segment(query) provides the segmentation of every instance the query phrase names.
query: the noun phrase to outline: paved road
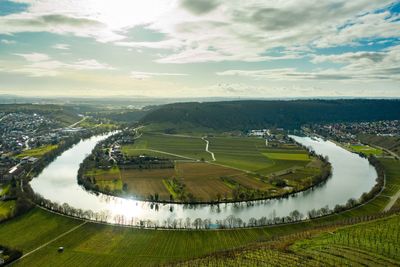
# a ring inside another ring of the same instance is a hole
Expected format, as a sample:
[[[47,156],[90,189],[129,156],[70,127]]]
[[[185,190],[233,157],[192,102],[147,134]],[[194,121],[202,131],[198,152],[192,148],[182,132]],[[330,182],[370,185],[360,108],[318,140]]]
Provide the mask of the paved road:
[[[396,194],[392,196],[390,201],[386,206],[383,211],[387,212],[388,211],[389,211],[400,197],[400,189]]]
[[[209,153],[210,155],[211,153],[212,160],[215,161],[216,161],[216,160],[215,156],[213,152],[209,151],[209,141],[204,137],[202,137],[202,141],[203,139],[206,143],[205,151]]]

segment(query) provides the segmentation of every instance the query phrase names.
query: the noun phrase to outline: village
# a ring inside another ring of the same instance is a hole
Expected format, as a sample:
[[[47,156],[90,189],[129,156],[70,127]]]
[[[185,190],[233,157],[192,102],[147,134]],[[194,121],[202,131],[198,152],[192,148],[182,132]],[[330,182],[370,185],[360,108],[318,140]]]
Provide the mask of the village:
[[[372,135],[390,137],[400,137],[400,120],[393,120],[391,121],[386,121],[364,122],[345,123],[319,124],[312,125],[310,128],[303,127],[303,130],[308,131],[327,137],[329,137],[341,142],[352,143],[359,143],[358,136],[360,134]]]
[[[0,182],[4,183],[20,176],[31,166],[37,162],[38,156],[47,150],[54,149],[63,140],[86,130],[82,128],[69,126],[60,128],[59,123],[55,120],[39,114],[33,113],[14,112],[6,113],[2,112],[0,115]]]

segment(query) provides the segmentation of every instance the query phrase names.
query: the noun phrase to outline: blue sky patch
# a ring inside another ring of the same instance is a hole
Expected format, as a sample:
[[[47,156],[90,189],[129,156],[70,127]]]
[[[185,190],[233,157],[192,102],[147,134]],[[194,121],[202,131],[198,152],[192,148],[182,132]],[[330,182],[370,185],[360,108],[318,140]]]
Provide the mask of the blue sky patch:
[[[22,3],[18,3],[5,0],[0,0],[0,16],[5,16],[7,15],[16,13],[20,13],[26,10],[29,6],[28,4]]]

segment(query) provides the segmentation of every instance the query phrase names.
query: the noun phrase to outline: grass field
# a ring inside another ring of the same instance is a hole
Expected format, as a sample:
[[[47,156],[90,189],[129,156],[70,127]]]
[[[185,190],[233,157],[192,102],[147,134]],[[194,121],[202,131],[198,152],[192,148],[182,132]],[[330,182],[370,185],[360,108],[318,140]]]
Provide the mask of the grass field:
[[[98,185],[102,188],[109,183],[115,181],[116,177],[121,177],[120,179],[122,184],[127,184],[127,192],[132,195],[141,199],[147,199],[151,195],[159,194],[159,200],[170,200],[170,194],[175,195],[165,180],[171,180],[175,178],[185,185],[185,189],[186,193],[191,193],[195,197],[197,201],[213,201],[217,199],[217,196],[226,196],[231,199],[231,193],[232,189],[223,182],[221,177],[229,177],[237,181],[237,183],[249,188],[264,190],[272,187],[241,171],[234,169],[208,163],[198,162],[176,161],[174,169],[170,168],[160,169],[111,169],[110,171],[100,170],[93,170],[86,173],[86,175],[95,177]]]
[[[385,148],[391,151],[392,151],[398,155],[400,155],[400,137],[389,137],[385,136],[367,135],[359,135],[358,137],[362,142],[367,144],[374,145]]]
[[[321,224],[371,214],[382,211],[391,198],[400,188],[400,162],[392,159],[380,159],[385,166],[387,182],[382,194],[367,204],[352,210],[343,213],[305,222],[295,224],[261,228],[214,231],[165,231],[143,230],[87,223],[76,230],[47,245],[18,262],[17,266],[133,266],[137,265],[146,266],[156,265],[174,261],[181,261],[204,256],[211,253],[257,244],[270,240],[274,236],[294,234],[301,233]],[[393,257],[393,249],[398,252],[399,237],[398,232],[399,221],[397,215],[396,219],[389,218],[387,224],[384,220],[354,226],[354,230],[350,227],[338,229],[333,229],[334,234],[327,232],[312,237],[310,243],[300,243],[308,241],[303,238],[298,240],[300,245],[293,247],[294,252],[289,253],[285,250],[271,249],[254,250],[250,254],[240,255],[232,259],[231,266],[243,258],[255,258],[263,260],[260,265],[286,264],[288,266],[295,266],[299,261],[320,266],[324,258],[328,258],[328,263],[339,266],[342,262],[348,264],[347,258],[354,260],[364,260],[373,255],[375,260],[381,256],[382,264],[390,266],[394,259],[398,263],[399,259]],[[26,214],[4,223],[0,224],[0,244],[17,248],[26,253],[48,242],[79,225],[81,221],[57,215],[36,208]],[[384,229],[388,233],[375,231],[374,223],[379,223],[379,229]],[[65,253],[57,253],[58,246],[65,246]],[[247,261],[248,266],[255,266],[254,261]],[[354,250],[356,245],[360,247],[360,253]],[[390,236],[387,243],[392,247],[386,246],[386,236]],[[338,254],[332,256],[329,251]],[[355,266],[362,264],[353,262]],[[318,256],[313,256],[314,250]],[[224,260],[224,265],[230,264]],[[378,244],[374,247],[369,244]]]
[[[369,265],[392,266],[398,266],[400,262],[400,245],[399,241],[400,237],[400,215],[392,216],[391,217],[371,222],[363,223],[356,225],[342,228],[332,232],[323,233],[311,239],[298,241],[293,245],[293,251],[301,255],[314,258],[318,260],[325,259],[332,265]]]
[[[121,171],[122,181],[128,185],[128,192],[134,196],[139,198],[143,198],[147,199],[148,195],[155,195],[156,192],[159,196],[160,200],[169,200],[170,196],[170,193],[163,183],[163,179],[173,177],[175,173],[175,169],[146,169],[142,170],[136,169],[127,169]]]
[[[57,145],[47,145],[36,148],[27,150],[26,150],[19,154],[18,155],[17,157],[22,158],[27,156],[32,157],[40,158],[41,157],[45,154],[57,148],[59,146]]]
[[[262,153],[270,159],[275,160],[279,160],[298,161],[309,161],[310,159],[309,155],[306,153],[277,153],[273,152],[275,153]]]
[[[22,266],[63,266],[68,265],[91,266],[133,266],[137,265],[148,266],[156,265],[173,261],[182,261],[206,255],[214,252],[246,246],[264,240],[268,241],[273,236],[296,234],[328,222],[338,221],[357,216],[363,216],[381,211],[390,200],[387,196],[391,196],[400,185],[400,162],[386,158],[383,162],[388,169],[387,174],[387,189],[385,195],[377,198],[366,205],[344,213],[310,221],[296,224],[262,228],[214,231],[169,231],[142,230],[100,225],[89,223],[37,251],[20,261],[17,265]],[[79,221],[52,214],[37,208],[29,213],[0,225],[0,244],[16,247],[26,252],[30,251],[78,225]],[[293,266],[289,260],[304,259],[304,255],[289,253],[279,250],[265,250],[251,252],[258,257],[265,257],[265,253],[269,254],[267,261],[271,266],[273,262],[283,263],[288,259],[287,266]],[[65,246],[65,252],[60,254],[56,252],[59,246]],[[315,266],[321,266],[320,261],[314,260]],[[317,245],[320,237],[315,237]],[[374,238],[366,235],[367,240]],[[345,231],[342,236],[348,237]],[[384,229],[394,229],[391,226]],[[368,229],[363,225],[361,229]],[[234,262],[240,258],[236,257]],[[387,260],[382,262],[391,262]]]
[[[352,145],[351,144],[350,149],[355,152],[364,154],[368,156],[369,155],[379,156],[383,154],[383,151],[380,149],[371,147],[367,145]]]
[[[98,169],[93,169],[85,173],[86,176],[93,177],[96,179],[96,183],[102,191],[115,191],[122,192],[123,187],[123,183],[121,177],[121,173],[120,169],[116,166],[113,166],[112,168],[108,170]]]
[[[145,155],[171,159],[176,161],[174,174],[169,169],[153,170],[125,170],[121,175],[123,182],[128,185],[128,192],[140,198],[146,198],[150,195],[158,194],[161,200],[169,200],[171,195],[175,196],[179,194],[173,191],[169,181],[175,178],[185,186],[186,193],[193,195],[196,201],[213,201],[222,198],[232,199],[232,190],[237,186],[242,186],[242,190],[254,190],[245,194],[249,195],[257,194],[257,197],[273,196],[287,191],[275,188],[275,182],[270,181],[271,177],[283,176],[294,189],[299,190],[310,185],[313,176],[319,173],[320,163],[314,158],[310,158],[307,151],[294,144],[286,143],[277,145],[273,147],[267,147],[264,139],[259,138],[222,136],[206,138],[209,142],[209,150],[215,154],[216,162],[212,161],[211,155],[205,151],[206,143],[200,136],[176,135],[169,135],[144,131],[140,138],[136,139],[134,144],[121,146],[123,153],[128,156],[134,156]],[[211,164],[179,162],[187,159],[199,160],[203,159]],[[103,175],[95,180],[106,180]],[[230,183],[223,177],[231,179]]]
[[[232,137],[213,137],[209,139],[210,143],[209,147],[210,151],[214,152],[218,163],[249,171],[255,172],[262,175],[266,175],[288,169],[294,167],[303,167],[308,164],[310,160],[306,151],[294,146],[278,148],[274,148],[266,147],[265,140],[260,138]]]
[[[400,246],[399,242],[400,222],[400,215],[394,215],[390,217],[344,227],[332,227],[318,230],[301,232],[295,235],[287,236],[274,241],[254,243],[248,246],[234,250],[215,254],[207,257],[173,264],[175,266],[398,266],[400,262]]]
[[[205,162],[175,161],[175,168],[153,169],[121,169],[114,167],[109,170],[93,170],[86,172],[86,176],[95,177],[96,184],[102,189],[121,192],[123,184],[127,185],[125,192],[139,199],[149,199],[151,195],[158,195],[160,200],[170,200],[170,195],[175,196],[174,201],[186,201],[186,198],[176,197],[178,193],[174,191],[168,182],[175,179],[185,186],[185,194],[191,194],[196,201],[215,201],[219,199],[233,199],[232,191],[236,186],[240,186],[245,190],[258,190],[270,196],[287,192],[285,190],[277,187],[271,182],[258,176],[235,169]],[[296,189],[300,189],[311,185],[312,177],[319,172],[319,169],[310,167],[297,170],[276,177],[287,180],[288,185]],[[233,182],[228,184],[227,178]]]
[[[145,133],[138,139],[137,139],[133,145],[128,145],[123,147],[123,152],[129,155],[132,153],[137,153],[136,149],[149,149],[158,150],[187,157],[193,158],[199,160],[203,158],[206,160],[211,160],[210,154],[205,151],[205,142],[201,138],[195,137],[187,137],[168,135],[159,134],[151,133]]]
[[[176,163],[176,175],[186,186],[186,190],[196,196],[196,199],[205,201],[210,200],[216,200],[218,194],[221,196],[227,195],[229,200],[232,198],[231,193],[231,188],[224,183],[221,179],[221,177],[232,177],[239,181],[241,184],[245,182],[247,175],[241,171],[216,165],[205,163]],[[252,184],[253,188],[261,188],[263,184],[254,179],[249,178],[253,182]]]
[[[0,197],[1,197],[5,195],[9,192],[11,185],[9,184],[0,184]]]
[[[5,218],[6,218],[10,215],[13,214],[13,211],[15,207],[15,201],[11,200],[13,201],[0,201],[0,221]]]

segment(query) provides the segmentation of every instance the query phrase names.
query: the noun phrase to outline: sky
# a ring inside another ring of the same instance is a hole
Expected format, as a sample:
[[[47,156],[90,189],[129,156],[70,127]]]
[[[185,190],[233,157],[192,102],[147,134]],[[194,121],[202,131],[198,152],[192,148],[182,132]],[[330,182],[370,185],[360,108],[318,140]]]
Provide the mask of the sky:
[[[31,96],[162,97],[238,97],[261,98],[306,97],[400,97],[400,1],[384,0],[228,0],[112,0],[0,0],[0,94]]]

